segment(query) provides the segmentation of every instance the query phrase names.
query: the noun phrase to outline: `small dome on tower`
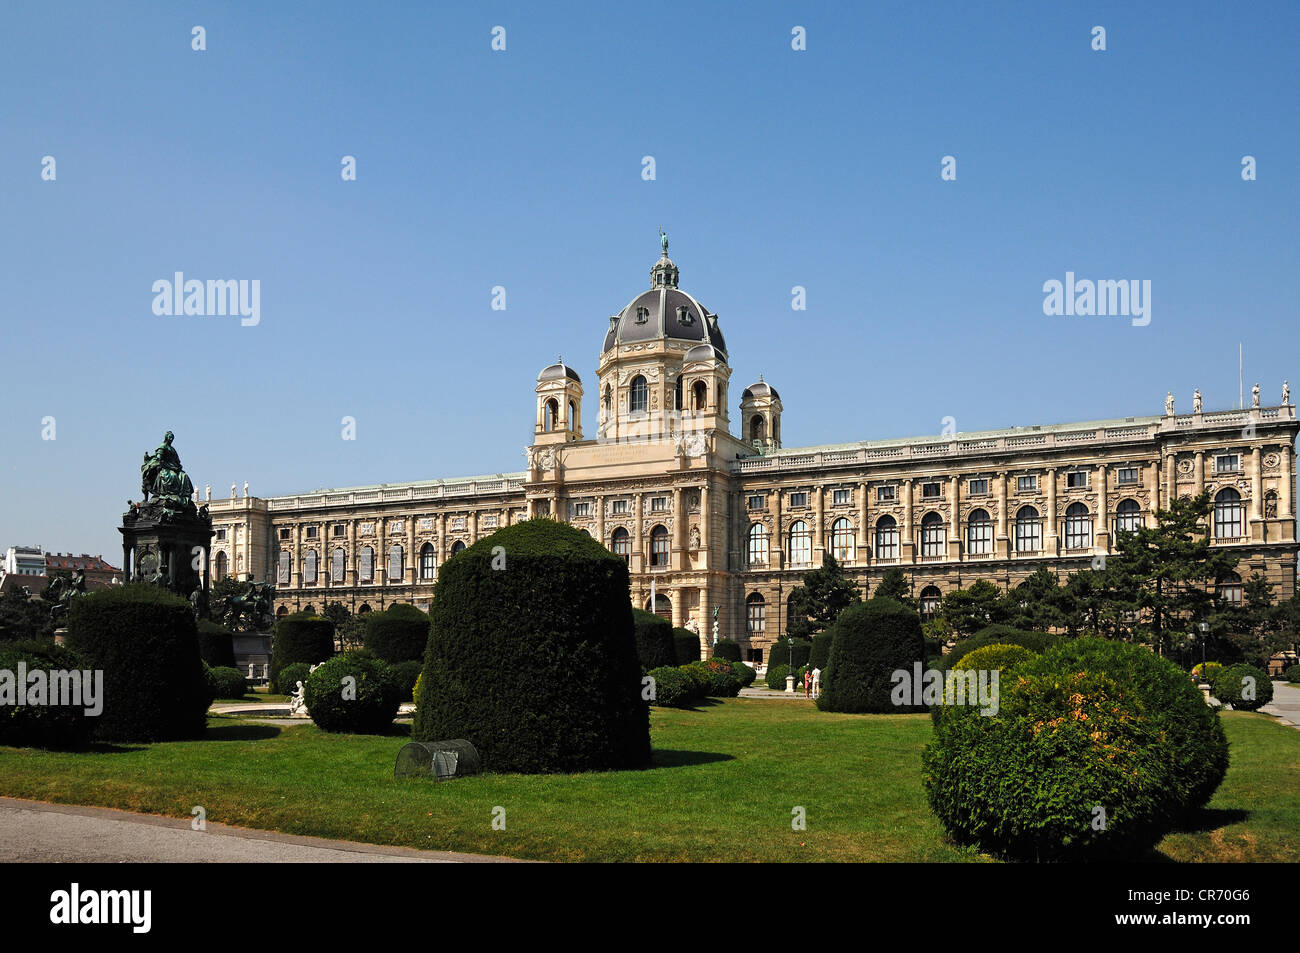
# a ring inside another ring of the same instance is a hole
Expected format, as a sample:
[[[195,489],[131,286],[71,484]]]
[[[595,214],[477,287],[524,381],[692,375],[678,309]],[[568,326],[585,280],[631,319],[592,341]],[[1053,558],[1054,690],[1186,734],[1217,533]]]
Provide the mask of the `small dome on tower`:
[[[769,384],[762,380],[760,374],[760,381],[746,388],[742,395],[742,400],[756,398],[772,397],[779,400],[779,393]]]
[[[552,380],[567,378],[581,383],[581,378],[576,371],[562,362],[562,358],[557,358],[557,362],[544,368],[539,374],[537,379],[539,383]]]

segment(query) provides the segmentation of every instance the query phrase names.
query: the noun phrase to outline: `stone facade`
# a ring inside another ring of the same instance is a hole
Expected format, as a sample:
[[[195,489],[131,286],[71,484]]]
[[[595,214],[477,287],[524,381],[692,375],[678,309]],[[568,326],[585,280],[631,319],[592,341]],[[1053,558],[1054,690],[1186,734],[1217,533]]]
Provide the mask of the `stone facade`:
[[[668,259],[665,253],[651,271],[651,286],[611,319],[597,373],[597,437],[583,437],[581,378],[561,361],[544,369],[537,380],[534,436],[523,472],[331,490],[302,495],[213,501],[212,579],[231,573],[276,582],[279,613],[338,601],[356,613],[404,601],[428,608],[439,566],[459,549],[511,522],[543,515],[569,521],[629,560],[633,604],[658,611],[708,637],[716,607],[721,637],[736,639],[757,662],[786,626],[789,594],[832,550],[860,585],[871,589],[889,567],[902,567],[926,607],[942,594],[984,578],[1006,589],[1044,565],[1060,573],[1081,569],[1112,550],[1116,529],[1207,488],[1216,500],[1215,541],[1240,555],[1239,576],[1264,572],[1282,600],[1294,594],[1296,573],[1294,444],[1300,427],[1286,391],[1279,406],[1177,415],[1169,398],[1164,415],[782,450],[781,398],[768,382],[750,385],[739,402],[741,439],[731,434],[726,400],[730,370],[718,318],[677,287],[678,268]]]

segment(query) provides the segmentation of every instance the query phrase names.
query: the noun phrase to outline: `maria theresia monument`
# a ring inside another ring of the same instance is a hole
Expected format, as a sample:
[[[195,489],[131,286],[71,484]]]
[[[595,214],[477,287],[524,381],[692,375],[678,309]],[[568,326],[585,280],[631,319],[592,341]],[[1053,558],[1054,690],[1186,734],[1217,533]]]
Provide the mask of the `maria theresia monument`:
[[[207,505],[196,506],[192,482],[182,468],[179,456],[173,445],[174,434],[169,430],[156,450],[145,454],[141,467],[141,502],[129,501],[119,530],[123,536],[123,571],[126,582],[143,581],[161,585],[206,608],[208,588],[208,552],[213,534],[212,524]]]

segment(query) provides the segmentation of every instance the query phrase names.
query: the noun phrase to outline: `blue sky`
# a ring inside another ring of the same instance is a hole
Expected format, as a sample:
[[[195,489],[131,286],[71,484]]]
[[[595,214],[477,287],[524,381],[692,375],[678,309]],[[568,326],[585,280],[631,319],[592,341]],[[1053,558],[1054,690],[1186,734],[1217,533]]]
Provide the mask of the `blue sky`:
[[[519,470],[532,432],[535,373],[560,354],[583,375],[594,420],[594,371],[608,318],[648,285],[662,225],[685,288],[718,314],[730,348],[735,396],[761,372],[782,391],[787,446],[937,433],[950,415],[960,431],[1158,413],[1170,388],[1185,412],[1199,386],[1209,409],[1236,406],[1238,340],[1244,344],[1247,379],[1276,404],[1284,376],[1300,386],[1295,315],[1300,79],[1293,57],[1300,14],[1297,4],[952,3],[354,4],[9,4],[0,13],[0,253],[4,414],[0,416],[0,547],[22,542],[120,559],[119,513],[138,492],[138,462],[168,428],[196,486],[250,482],[253,494]],[[1151,321],[1043,315],[1043,283],[1066,275],[1152,281]],[[192,278],[260,280],[261,323],[242,327],[237,317],[155,316],[152,283],[179,271]],[[342,156],[356,156],[357,181],[340,179]],[[957,180],[940,181],[942,156],[956,157]],[[792,286],[807,288],[807,311],[791,310]],[[1258,180],[1242,181],[1242,156],[1256,157]],[[506,287],[507,310],[491,310],[491,288]],[[357,440],[340,439],[342,417],[357,419]],[[1093,26],[1105,26],[1107,51],[1091,50]],[[191,50],[192,26],[206,28],[206,51]],[[506,27],[506,51],[489,48],[495,25]],[[807,50],[791,50],[793,26],[806,28]],[[656,180],[641,179],[643,155],[656,157]],[[40,176],[45,155],[56,158],[56,180]],[[44,417],[55,418],[56,440],[42,440]]]

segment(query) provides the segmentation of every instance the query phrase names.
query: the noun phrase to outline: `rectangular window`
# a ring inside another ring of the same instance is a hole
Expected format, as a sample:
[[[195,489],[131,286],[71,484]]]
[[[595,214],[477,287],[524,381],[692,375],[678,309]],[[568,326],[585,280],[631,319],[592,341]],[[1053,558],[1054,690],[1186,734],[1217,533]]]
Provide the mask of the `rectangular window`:
[[[626,514],[628,511],[628,500],[614,500],[612,503],[612,508],[611,512],[614,514]]]
[[[572,515],[576,517],[585,517],[589,515],[590,506],[590,502],[581,502],[572,504],[573,513]]]
[[[807,507],[807,492],[795,492],[790,494],[789,503],[790,507]]]
[[[216,540],[222,541],[227,539],[227,528],[220,528],[216,530]]]
[[[334,524],[332,531],[333,538],[341,538],[345,536],[345,528],[344,524]]]
[[[936,499],[941,497],[941,484],[937,483],[924,483],[922,486],[922,499]]]
[[[313,526],[308,526],[310,527],[306,527],[305,535],[307,539],[312,539],[317,537],[317,527]]]
[[[1037,488],[1037,475],[1031,475],[1029,476],[1021,476],[1017,477],[1017,492],[1034,492]]]
[[[667,497],[656,497],[651,499],[651,512],[663,512],[667,510]]]
[[[848,489],[837,489],[833,491],[832,505],[850,505],[852,502],[852,490]]]
[[[989,481],[987,478],[971,479],[969,485],[969,495],[974,496],[980,496],[989,494]]]
[[[748,509],[753,510],[760,510],[764,508],[764,503],[765,497],[762,495],[753,495],[748,498]]]
[[[1117,485],[1136,485],[1139,481],[1139,473],[1137,468],[1133,467],[1126,467],[1117,470]]]
[[[1235,472],[1240,470],[1240,458],[1238,454],[1218,455],[1215,460],[1215,472],[1220,473]]]
[[[1088,473],[1085,471],[1070,471],[1066,473],[1067,483],[1067,488],[1078,489],[1086,489],[1088,486]]]
[[[290,539],[290,532],[289,528],[279,528],[279,539],[284,540]]]
[[[892,502],[895,498],[895,487],[891,485],[886,486],[881,486],[877,487],[877,498],[878,502]]]

